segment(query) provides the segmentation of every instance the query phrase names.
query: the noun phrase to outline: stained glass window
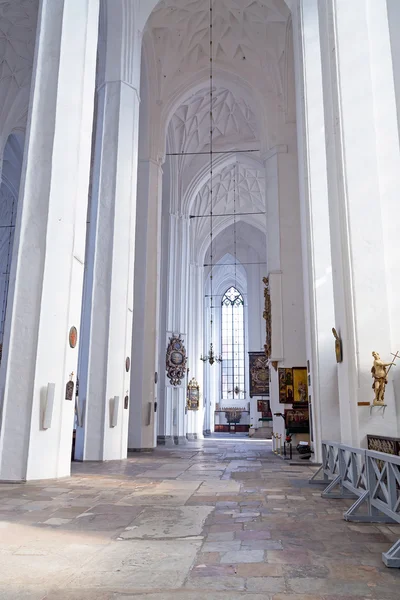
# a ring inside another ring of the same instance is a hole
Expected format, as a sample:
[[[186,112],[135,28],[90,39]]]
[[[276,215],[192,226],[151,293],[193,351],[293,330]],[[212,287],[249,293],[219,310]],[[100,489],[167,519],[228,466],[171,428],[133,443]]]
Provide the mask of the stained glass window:
[[[239,291],[234,287],[230,287],[225,293],[222,300],[222,356],[223,360],[221,364],[222,398],[238,400],[245,398],[245,375],[244,370],[245,366],[244,353],[244,304],[243,297]]]

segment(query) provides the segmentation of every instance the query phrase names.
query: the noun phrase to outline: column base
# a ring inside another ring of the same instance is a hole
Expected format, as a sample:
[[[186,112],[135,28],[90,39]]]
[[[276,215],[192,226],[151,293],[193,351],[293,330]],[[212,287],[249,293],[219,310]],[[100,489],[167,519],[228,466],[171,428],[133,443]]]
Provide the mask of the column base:
[[[186,445],[188,442],[187,438],[184,436],[174,436],[174,439],[175,445]]]
[[[203,432],[203,436],[206,437],[207,437],[211,436],[211,432],[208,428],[208,430],[204,430]]]
[[[191,433],[187,433],[186,436],[186,437],[189,442],[191,441],[195,441],[196,437],[195,439],[195,434]]]
[[[157,435],[157,445],[163,446],[172,447],[175,445],[174,440],[172,436],[159,435],[158,437]]]

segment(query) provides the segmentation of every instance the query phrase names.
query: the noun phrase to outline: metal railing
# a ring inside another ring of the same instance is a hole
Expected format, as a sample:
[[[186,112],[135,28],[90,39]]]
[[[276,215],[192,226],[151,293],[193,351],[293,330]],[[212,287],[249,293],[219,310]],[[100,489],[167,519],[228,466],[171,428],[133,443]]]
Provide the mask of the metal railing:
[[[323,498],[356,498],[355,502],[344,514],[344,520],[356,522],[400,523],[400,457],[384,453],[351,447],[334,442],[323,441],[322,446],[322,465],[312,478],[309,483],[323,483],[328,485],[321,494]],[[382,559],[386,566],[400,568],[400,539],[387,552],[382,554]]]

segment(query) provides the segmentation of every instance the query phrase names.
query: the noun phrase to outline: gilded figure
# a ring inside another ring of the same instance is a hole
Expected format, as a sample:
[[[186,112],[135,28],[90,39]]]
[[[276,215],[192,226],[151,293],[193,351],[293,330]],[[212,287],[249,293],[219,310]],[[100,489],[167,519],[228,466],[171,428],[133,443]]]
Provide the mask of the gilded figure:
[[[373,402],[373,406],[384,406],[384,397],[386,384],[388,383],[387,375],[390,369],[395,363],[393,362],[388,363],[384,363],[381,359],[379,354],[375,350],[372,354],[374,360],[373,365],[371,369],[371,373],[374,381],[373,382],[372,389],[374,390],[375,396]]]

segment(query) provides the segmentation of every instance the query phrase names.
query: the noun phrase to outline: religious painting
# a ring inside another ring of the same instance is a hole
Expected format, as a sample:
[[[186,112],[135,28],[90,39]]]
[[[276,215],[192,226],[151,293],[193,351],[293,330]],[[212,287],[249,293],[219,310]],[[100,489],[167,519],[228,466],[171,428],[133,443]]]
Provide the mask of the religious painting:
[[[250,397],[257,396],[269,396],[269,386],[270,376],[267,356],[262,352],[249,352],[250,389]]]
[[[292,404],[294,400],[293,375],[293,370],[290,368],[278,368],[279,388],[279,402],[285,404]]]
[[[265,352],[265,356],[269,359],[271,355],[272,329],[272,318],[271,301],[270,294],[269,279],[264,276],[263,281],[265,287],[264,290],[264,306],[263,317],[266,322],[266,339],[264,347]]]
[[[200,402],[200,396],[199,385],[196,379],[192,378],[188,384],[187,393],[187,410],[199,410]]]
[[[272,418],[272,412],[270,406],[270,400],[261,399],[257,401],[257,411],[262,414],[262,418],[266,419],[267,418],[273,419]]]
[[[309,412],[308,408],[298,408],[294,409],[287,409],[284,411],[285,423],[287,433],[309,433]]]
[[[303,404],[307,403],[308,395],[308,386],[307,367],[294,367],[293,370],[293,403],[299,403]]]
[[[169,378],[171,385],[176,386],[181,385],[182,379],[185,377],[187,360],[186,351],[183,341],[180,335],[178,336],[172,336],[169,341],[166,356],[166,365],[167,377]]]

